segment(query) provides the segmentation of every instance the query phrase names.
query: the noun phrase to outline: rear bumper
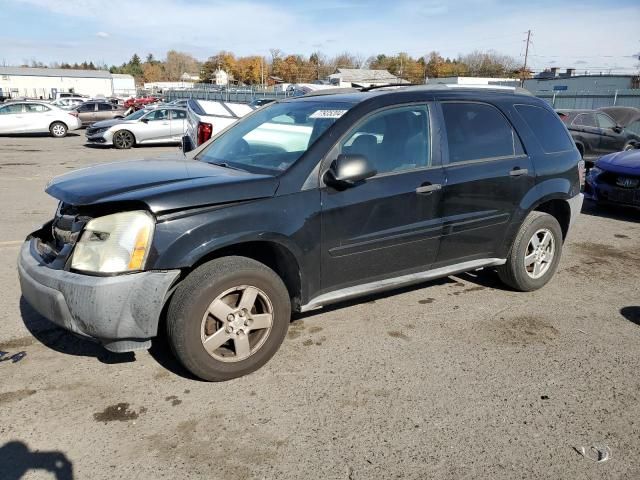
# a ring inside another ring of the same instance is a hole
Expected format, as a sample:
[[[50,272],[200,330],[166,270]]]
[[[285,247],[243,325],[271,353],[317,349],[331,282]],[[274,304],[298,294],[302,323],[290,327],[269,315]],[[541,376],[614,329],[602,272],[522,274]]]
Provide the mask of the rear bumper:
[[[96,340],[110,350],[119,352],[136,350],[150,347],[150,338],[157,335],[159,318],[169,291],[179,274],[178,270],[145,272],[105,277],[90,276],[50,268],[41,262],[31,240],[23,243],[18,260],[18,271],[23,296],[33,308],[50,321],[74,333]]]
[[[581,212],[584,199],[584,195],[581,193],[573,197],[568,200],[571,212],[570,223],[570,227],[573,225],[576,219]]]

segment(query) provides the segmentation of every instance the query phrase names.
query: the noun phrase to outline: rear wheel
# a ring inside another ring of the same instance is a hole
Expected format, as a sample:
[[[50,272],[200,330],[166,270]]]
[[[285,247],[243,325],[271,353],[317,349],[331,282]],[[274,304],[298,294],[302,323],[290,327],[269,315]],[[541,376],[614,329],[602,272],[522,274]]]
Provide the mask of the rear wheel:
[[[557,268],[562,252],[562,232],[558,221],[551,215],[541,212],[534,211],[529,214],[521,226],[510,250],[506,263],[498,268],[498,274],[503,282],[514,289],[522,291],[530,291],[538,289],[545,285],[553,276]]]
[[[55,138],[62,138],[66,136],[67,134],[68,129],[66,125],[64,123],[60,122],[56,122],[52,123],[49,130],[51,135]]]
[[[132,133],[126,130],[120,130],[113,135],[113,145],[118,149],[128,149],[134,146],[135,142],[135,138]]]
[[[287,289],[278,275],[263,264],[245,257],[224,257],[204,264],[192,272],[177,288],[168,310],[167,323],[169,342],[176,357],[193,374],[207,381],[223,381],[249,374],[262,366],[275,354],[285,337],[290,319],[291,307]]]

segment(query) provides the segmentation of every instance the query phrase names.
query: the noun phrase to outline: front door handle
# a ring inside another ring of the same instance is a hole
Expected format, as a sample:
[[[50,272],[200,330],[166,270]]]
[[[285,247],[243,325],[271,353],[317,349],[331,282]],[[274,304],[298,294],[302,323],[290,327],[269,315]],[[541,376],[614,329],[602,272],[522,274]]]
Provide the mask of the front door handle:
[[[517,167],[513,169],[509,172],[509,174],[510,176],[515,177],[525,175],[529,174],[528,173],[528,169],[522,169]]]
[[[425,185],[421,186],[416,189],[416,193],[422,195],[428,195],[436,191],[437,191],[441,190],[442,186],[441,184],[428,184],[430,185]]]

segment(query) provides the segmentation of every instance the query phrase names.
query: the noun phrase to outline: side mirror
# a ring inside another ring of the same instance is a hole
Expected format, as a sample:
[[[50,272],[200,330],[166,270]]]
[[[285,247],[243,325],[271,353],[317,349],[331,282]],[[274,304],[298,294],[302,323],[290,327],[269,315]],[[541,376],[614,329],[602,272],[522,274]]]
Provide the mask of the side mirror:
[[[617,125],[611,129],[616,133],[620,133],[625,129],[622,126],[618,125]]]
[[[376,175],[377,171],[366,156],[359,154],[340,154],[332,164],[330,168],[324,175],[324,180],[326,184],[337,189],[342,189],[350,187],[366,179]]]
[[[183,152],[185,154],[190,151],[193,150],[190,138],[188,135],[184,135],[181,139],[181,142],[180,147]]]
[[[140,121],[143,123],[147,124],[149,121],[149,119],[147,118],[142,118]]]

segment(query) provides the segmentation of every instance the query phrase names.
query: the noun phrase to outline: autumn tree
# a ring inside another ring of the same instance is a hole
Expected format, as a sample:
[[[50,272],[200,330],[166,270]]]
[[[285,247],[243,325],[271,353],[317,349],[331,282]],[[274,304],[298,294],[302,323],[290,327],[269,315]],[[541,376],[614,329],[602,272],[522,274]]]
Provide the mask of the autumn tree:
[[[170,50],[167,54],[164,67],[167,80],[172,81],[180,81],[184,72],[193,73],[199,71],[199,62],[192,56],[186,53]]]

